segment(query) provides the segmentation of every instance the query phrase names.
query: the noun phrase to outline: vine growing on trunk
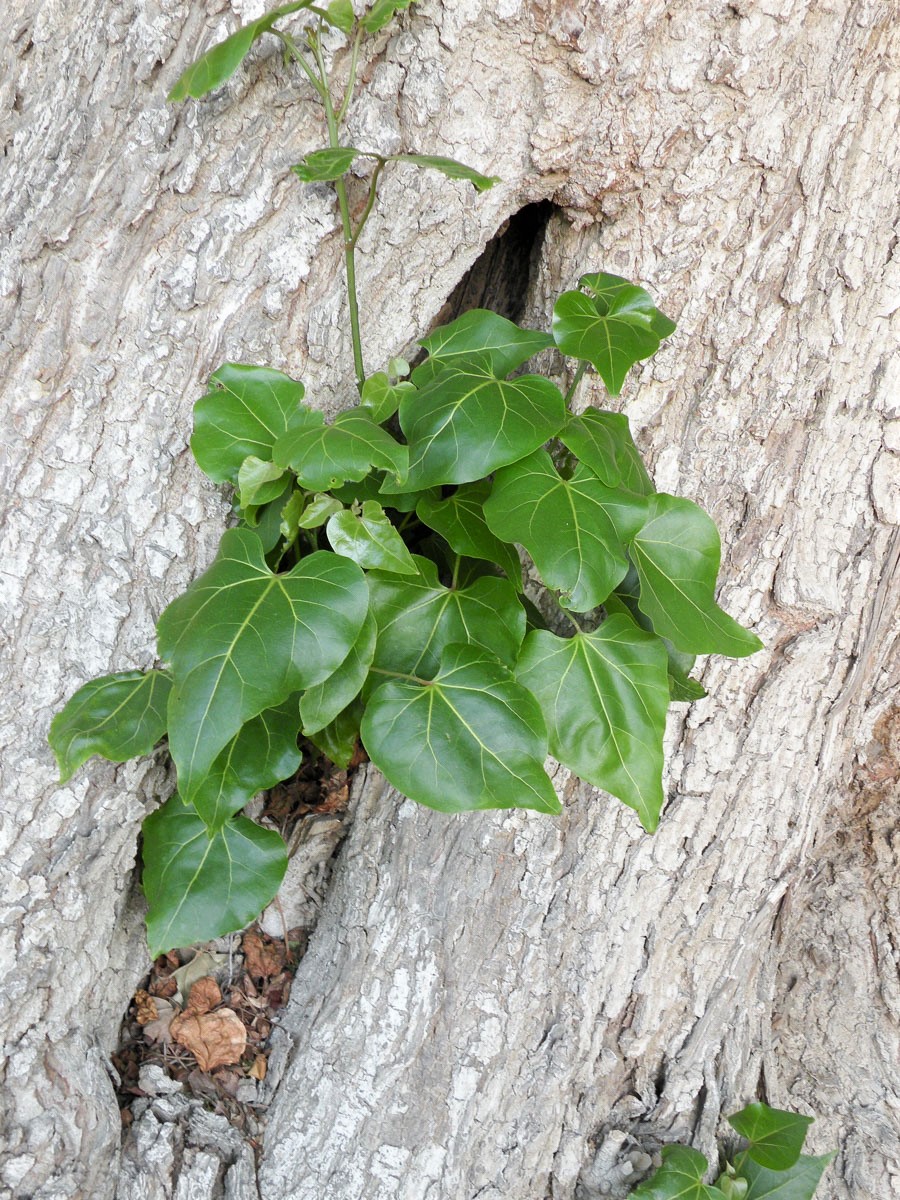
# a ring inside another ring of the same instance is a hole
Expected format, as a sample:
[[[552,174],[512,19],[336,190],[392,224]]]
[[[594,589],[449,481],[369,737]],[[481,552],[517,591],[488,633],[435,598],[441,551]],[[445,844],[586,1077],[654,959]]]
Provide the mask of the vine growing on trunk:
[[[576,413],[570,407],[586,368],[592,367],[615,397],[632,365],[651,356],[675,328],[645,290],[612,273],[588,273],[557,299],[550,331],[524,329],[491,311],[472,310],[421,340],[427,357],[412,370],[399,358],[373,374],[365,371],[354,257],[384,172],[401,163],[432,169],[484,191],[498,180],[442,155],[380,154],[344,143],[341,130],[354,96],[362,38],[380,30],[412,0],[375,0],[357,17],[349,0],[324,7],[298,0],[247,24],[192,65],[174,86],[169,99],[200,98],[225,83],[260,36],[274,35],[323,106],[328,142],[292,168],[301,180],[333,182],[340,212],[358,402],[330,422],[304,402],[303,384],[264,366],[228,363],[217,370],[195,408],[192,453],[210,479],[234,488],[237,519],[208,570],[163,612],[158,624],[159,668],[111,674],[82,686],[52,723],[50,738],[64,781],[93,753],[116,762],[149,752],[164,735],[177,771],[178,793],[143,823],[143,855],[150,949],[155,953],[241,928],[274,897],[287,865],[280,835],[240,815],[248,800],[296,771],[301,732],[338,764],[347,764],[359,737],[372,761],[405,796],[443,812],[516,807],[557,814],[561,805],[544,765],[548,754],[634,809],[647,832],[656,828],[662,804],[662,742],[668,704],[706,694],[689,673],[698,654],[748,655],[761,643],[714,602],[721,543],[713,521],[690,500],[655,491],[623,414],[591,407]],[[578,363],[565,396],[550,378],[522,371],[529,358],[550,348]],[[355,222],[348,199],[346,174],[359,161],[372,163],[366,199]],[[337,32],[346,40],[344,51],[326,55],[326,40]],[[291,14],[303,14],[294,34],[281,27]]]

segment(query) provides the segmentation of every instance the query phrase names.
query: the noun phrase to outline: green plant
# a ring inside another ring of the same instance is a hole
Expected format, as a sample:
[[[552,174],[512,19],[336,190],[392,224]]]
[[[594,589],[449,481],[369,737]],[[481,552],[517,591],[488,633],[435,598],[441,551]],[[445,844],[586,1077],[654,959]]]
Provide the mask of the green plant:
[[[680,1145],[666,1146],[662,1152],[663,1163],[654,1174],[630,1193],[634,1200],[763,1200],[770,1197],[779,1200],[811,1200],[825,1169],[834,1157],[834,1152],[812,1157],[801,1153],[812,1118],[772,1108],[756,1101],[727,1119],[748,1145],[726,1163],[714,1184],[704,1184],[703,1179],[710,1169],[707,1160],[699,1151]]]
[[[422,340],[427,356],[412,371],[398,358],[373,375],[364,371],[353,257],[383,170],[395,161],[431,167],[483,190],[496,180],[441,156],[371,154],[340,144],[340,127],[353,95],[361,36],[380,28],[410,0],[375,0],[357,22],[347,0],[322,8],[300,0],[247,25],[192,65],[170,97],[201,96],[227,79],[262,33],[275,34],[323,103],[330,144],[293,168],[301,179],[334,182],[342,220],[358,403],[329,422],[303,402],[304,385],[268,368],[226,363],[196,406],[192,452],[210,479],[234,487],[238,527],[227,530],[211,567],[163,613],[158,626],[159,670],[115,674],[85,685],[54,720],[49,737],[65,780],[93,753],[117,761],[149,752],[165,733],[178,776],[178,794],[145,820],[143,850],[149,941],[154,952],[241,928],[275,895],[287,862],[281,837],[239,815],[254,794],[291,775],[300,761],[300,730],[338,763],[347,763],[359,735],[372,762],[407,796],[441,811],[520,807],[556,814],[561,806],[543,764],[548,753],[635,809],[648,832],[656,827],[662,803],[662,740],[668,703],[706,694],[689,675],[696,653],[750,654],[761,644],[714,603],[721,544],[713,521],[690,501],[655,492],[623,415],[591,408],[575,416],[568,407],[589,364],[615,397],[631,365],[650,356],[675,327],[644,290],[613,274],[588,274],[557,300],[550,333],[523,329],[491,311],[472,310]],[[536,353],[552,348],[579,362],[565,397],[551,379],[520,371]],[[334,101],[322,41],[329,24],[350,39],[341,99]],[[375,162],[357,224],[352,223],[345,174],[359,157]],[[528,600],[517,545],[526,549],[540,575]],[[292,37],[275,23],[300,9],[315,19]]]

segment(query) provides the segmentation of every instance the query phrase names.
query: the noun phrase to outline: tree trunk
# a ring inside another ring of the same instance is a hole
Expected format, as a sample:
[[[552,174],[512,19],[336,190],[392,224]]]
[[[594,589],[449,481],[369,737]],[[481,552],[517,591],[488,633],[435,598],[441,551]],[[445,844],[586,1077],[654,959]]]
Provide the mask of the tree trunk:
[[[900,912],[890,885],[900,854],[892,809],[900,793],[900,654],[897,639],[900,480],[898,32],[891,0],[768,3],[641,0],[423,0],[369,45],[353,135],[378,148],[451,153],[504,179],[482,198],[435,175],[396,169],[362,240],[361,298],[370,370],[424,334],[456,284],[507,218],[534,200],[555,202],[526,287],[526,319],[545,321],[553,296],[587,270],[608,269],[647,283],[680,326],[663,351],[627,384],[622,398],[662,490],[680,490],[713,512],[725,543],[723,602],[764,637],[767,651],[742,662],[712,660],[702,673],[710,698],[676,710],[669,728],[668,803],[658,834],[642,835],[632,812],[559,773],[565,816],[493,813],[448,818],[401,800],[370,767],[279,1041],[285,1071],[274,1093],[258,1176],[239,1139],[181,1153],[166,1122],[129,1145],[119,1181],[119,1120],[105,1062],[146,957],[134,868],[140,819],[172,785],[165,762],[86,767],[59,790],[45,739],[50,716],[91,675],[152,663],[154,619],[210,559],[228,507],[186,453],[191,405],[208,373],[226,359],[263,362],[305,379],[314,402],[334,411],[353,399],[336,207],[327,184],[302,190],[286,168],[323,139],[317,114],[269,46],[213,100],[167,107],[164,95],[196,50],[262,10],[257,4],[163,0],[15,0],[4,18],[1,322],[7,485],[2,557],[4,854],[2,1193],[17,1197],[216,1196],[339,1200],[565,1198],[620,1194],[628,1148],[681,1138],[711,1154],[722,1117],[753,1097],[819,1114],[811,1146],[841,1150],[819,1193],[826,1198],[899,1195]]]

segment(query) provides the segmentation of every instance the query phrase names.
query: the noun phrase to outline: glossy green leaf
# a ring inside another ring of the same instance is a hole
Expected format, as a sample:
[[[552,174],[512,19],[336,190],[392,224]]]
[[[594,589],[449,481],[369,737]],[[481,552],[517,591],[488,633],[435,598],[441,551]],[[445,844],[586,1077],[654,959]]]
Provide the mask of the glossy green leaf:
[[[726,1170],[716,1179],[716,1187],[719,1188],[726,1200],[746,1200],[749,1184],[747,1180],[737,1176],[730,1165],[726,1163]]]
[[[703,1183],[703,1177],[708,1169],[708,1162],[701,1153],[691,1148],[677,1145],[663,1147],[662,1154],[663,1163],[651,1177],[631,1192],[629,1200],[724,1200],[723,1194],[716,1186]]]
[[[334,673],[321,683],[305,692],[300,701],[299,711],[304,735],[309,737],[335,721],[360,693],[374,658],[377,630],[374,614],[370,613],[367,617],[359,636],[347,656]]]
[[[303,182],[332,181],[343,176],[349,169],[353,162],[362,152],[354,147],[331,147],[310,152],[297,164],[290,168]]]
[[[776,1171],[763,1167],[749,1159],[745,1160],[740,1167],[740,1173],[750,1183],[745,1200],[812,1200],[822,1175],[834,1157],[834,1152],[820,1156],[801,1155],[792,1167],[784,1171]]]
[[[160,671],[128,671],[97,678],[80,688],[51,722],[49,740],[60,770],[60,784],[64,784],[89,757],[96,754],[114,762],[123,762],[133,757],[148,754],[165,733],[167,726],[166,710],[171,684],[170,676]]]
[[[288,477],[280,495],[262,506],[251,506],[243,511],[241,524],[253,529],[259,539],[266,555],[275,548],[282,536],[281,530],[285,510],[295,494],[293,487],[293,480]]]
[[[357,749],[363,706],[359,701],[354,701],[330,723],[321,729],[309,735],[309,739],[333,764],[342,769],[347,769]]]
[[[403,11],[409,8],[413,0],[375,0],[361,19],[361,25],[369,33],[375,33],[382,29],[392,18],[396,12]]]
[[[189,66],[170,91],[167,98],[171,102],[178,102],[189,97],[200,98],[224,84],[244,59],[254,42],[264,33],[270,30],[279,18],[308,7],[312,4],[314,0],[299,0],[283,5],[259,18],[244,25]]]
[[[326,533],[334,552],[353,560],[365,569],[371,569],[405,575],[417,574],[418,570],[402,538],[386,515],[381,505],[375,501],[367,500],[362,505],[359,513],[351,509],[344,509],[330,517],[326,526]]]
[[[670,700],[674,702],[691,702],[705,697],[708,693],[700,682],[690,677],[697,656],[678,651],[667,638],[656,636],[666,650]],[[632,568],[613,594],[603,602],[609,617],[620,613],[629,617],[641,628],[651,633],[655,633],[652,621],[638,607],[639,585],[636,572]]]
[[[274,464],[250,455],[242,462],[238,475],[238,485],[239,501],[242,508],[246,508],[252,505],[261,506],[279,497],[284,490],[288,479],[287,473]]]
[[[354,9],[351,0],[331,0],[326,9],[326,18],[330,24],[345,33],[351,32],[355,19]]]
[[[517,679],[538,698],[547,721],[550,752],[580,777],[614,795],[636,811],[646,831],[654,832],[664,800],[662,787],[663,739],[669,698],[666,652],[659,638],[638,628],[628,617],[617,615],[606,620],[597,631],[565,639],[544,631],[534,631],[526,636],[516,673]]]
[[[258,792],[266,790],[291,777],[297,769],[302,757],[298,744],[300,721],[298,710],[298,696],[294,695],[275,708],[266,710],[246,723],[218,756],[205,779],[194,793],[191,804],[206,824],[213,830],[241,810]]]
[[[611,487],[622,486],[641,495],[652,495],[655,489],[631,434],[628,418],[623,414],[589,408],[582,414],[570,417],[559,436],[563,443],[603,482]]]
[[[389,420],[397,411],[404,396],[413,396],[416,391],[416,386],[409,382],[392,383],[388,374],[384,372],[376,372],[365,380],[361,393],[361,402],[371,413],[374,420],[379,423]]]
[[[450,179],[470,182],[479,193],[491,189],[501,179],[497,176],[488,176],[468,166],[448,157],[436,155],[408,154],[387,155],[389,161],[410,163],[423,168],[434,169],[440,172]]]
[[[273,458],[279,465],[293,469],[303,487],[315,491],[329,491],[349,481],[361,481],[373,467],[387,471],[399,482],[405,478],[408,461],[407,448],[396,441],[375,421],[367,407],[357,406],[337,416],[332,424],[326,424],[320,413],[316,422],[307,423],[302,419],[285,431],[274,447]]]
[[[291,544],[297,536],[300,526],[300,520],[303,514],[305,506],[305,498],[302,492],[293,491],[288,501],[281,510],[281,517],[279,527],[280,534],[286,546]]]
[[[439,672],[431,684],[390,678],[369,698],[362,724],[362,740],[371,759],[394,787],[415,801],[446,813],[491,808],[530,808],[557,814],[562,808],[543,766],[547,745],[546,732],[539,704],[495,656],[477,647],[457,644],[444,648]]]
[[[174,683],[168,706],[170,751],[178,769],[180,792],[189,803],[219,754],[244,723],[262,711],[280,704],[292,693],[320,683],[340,665],[358,637],[367,611],[367,587],[361,570],[347,559],[323,551],[308,556],[286,574],[274,575],[266,565],[258,537],[244,528],[226,531],[213,565],[164,611],[158,626],[160,656],[171,664]]]
[[[328,519],[336,513],[343,511],[343,505],[341,501],[328,494],[319,492],[312,496],[298,519],[298,527],[304,529],[318,528],[324,525]]]
[[[420,342],[428,352],[428,358],[413,371],[412,378],[417,387],[423,387],[447,366],[462,364],[474,355],[481,361],[486,360],[492,373],[499,377],[505,376],[538,353],[554,345],[552,337],[548,334],[520,328],[510,320],[488,310],[473,309],[446,325],[439,327]]]
[[[378,627],[378,639],[373,667],[430,678],[437,669],[443,649],[451,642],[469,642],[488,649],[509,666],[515,665],[525,630],[525,613],[510,582],[494,576],[484,576],[466,588],[450,589],[440,584],[435,563],[423,557],[413,556],[420,575],[404,577],[373,572],[368,577],[371,605]]]
[[[562,353],[593,363],[611,395],[618,395],[628,371],[633,364],[654,354],[662,339],[674,330],[675,325],[654,307],[652,299],[646,291],[617,276],[609,275],[583,276],[581,284],[592,288],[593,296],[574,290],[562,293],[554,308],[552,331],[557,345]]]
[[[813,1118],[797,1113],[772,1108],[763,1103],[755,1102],[727,1118],[730,1125],[749,1142],[746,1152],[755,1163],[774,1171],[783,1171],[793,1166],[799,1159],[809,1126],[813,1123]]]
[[[624,548],[646,519],[646,500],[634,494],[607,488],[586,468],[579,466],[569,481],[560,477],[546,451],[540,450],[496,475],[492,493],[484,507],[485,518],[494,534],[506,541],[520,543],[529,551],[546,585],[561,592],[561,604],[576,611],[588,611],[603,602],[626,574],[629,567]]]
[[[721,555],[719,534],[712,519],[691,501],[663,494],[650,496],[647,522],[633,540],[630,552],[640,580],[640,609],[652,619],[656,632],[670,640],[677,649],[694,654],[721,653],[734,657],[744,657],[762,648],[759,639],[726,614],[714,601],[715,586]]]
[[[417,516],[430,528],[442,536],[457,554],[497,564],[503,569],[511,581],[521,590],[522,576],[520,561],[514,547],[496,537],[488,528],[484,515],[483,507],[492,487],[488,480],[460,486],[451,496],[444,500],[434,496],[423,497],[416,506]]]
[[[473,482],[533,452],[559,430],[567,417],[563,397],[552,381],[531,374],[504,381],[493,373],[488,355],[480,354],[446,367],[411,398],[404,398],[399,409],[400,425],[409,442],[409,470],[404,489],[413,490],[435,485]]]
[[[275,896],[285,873],[288,857],[283,839],[276,832],[264,829],[243,817],[234,817],[212,833],[199,815],[176,795],[143,822],[143,888],[149,904],[147,919],[148,939],[152,956],[200,941],[207,941],[247,926]]]
[[[271,462],[273,445],[286,430],[290,421],[316,420],[322,418],[300,404],[305,392],[304,385],[278,371],[261,367],[229,363],[218,369],[210,378],[210,390],[194,405],[194,431],[191,440],[191,448],[199,466],[213,481],[237,483],[240,467],[249,455]]]

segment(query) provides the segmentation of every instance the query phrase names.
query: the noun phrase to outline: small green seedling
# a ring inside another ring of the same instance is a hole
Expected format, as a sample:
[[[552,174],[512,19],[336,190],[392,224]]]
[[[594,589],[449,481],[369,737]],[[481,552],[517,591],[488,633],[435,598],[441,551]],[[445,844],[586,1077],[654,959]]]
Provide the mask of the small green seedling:
[[[710,1165],[699,1151],[680,1145],[666,1146],[662,1152],[663,1163],[654,1174],[630,1193],[633,1200],[777,1200],[811,1200],[825,1169],[834,1157],[834,1152],[818,1156],[803,1155],[802,1151],[807,1131],[813,1118],[772,1108],[757,1101],[727,1119],[748,1144],[731,1161],[726,1162],[714,1185],[703,1182]]]
[[[544,765],[548,754],[634,809],[646,831],[655,830],[662,805],[662,742],[668,703],[706,695],[689,674],[697,654],[749,655],[761,643],[715,604],[721,544],[713,521],[691,501],[655,491],[623,414],[594,408],[572,413],[574,391],[590,365],[615,397],[632,365],[651,356],[675,328],[645,290],[614,274],[586,274],[557,300],[550,331],[526,330],[490,311],[472,310],[421,340],[427,356],[412,370],[399,358],[371,375],[364,369],[355,281],[355,246],[375,203],[380,175],[395,163],[420,165],[484,191],[497,180],[442,156],[372,153],[341,144],[340,128],[353,97],[361,38],[382,28],[409,0],[375,0],[358,19],[346,0],[321,8],[305,0],[279,8],[239,30],[185,71],[169,98],[201,97],[226,81],[261,35],[277,36],[322,103],[330,143],[293,168],[301,180],[333,182],[341,214],[358,403],[329,422],[305,402],[303,384],[267,367],[228,363],[217,370],[195,408],[192,452],[209,479],[233,487],[238,525],[225,533],[215,562],[158,620],[159,670],[122,672],[84,685],[54,720],[49,737],[65,781],[93,753],[117,762],[148,753],[165,734],[178,777],[178,793],[143,823],[143,858],[150,947],[154,953],[242,928],[273,898],[286,868],[286,848],[280,836],[239,814],[251,798],[297,770],[301,731],[338,764],[347,764],[360,737],[368,756],[401,793],[443,813],[509,807],[558,814],[561,805]],[[550,348],[578,363],[565,396],[550,378],[522,371],[531,357]],[[340,98],[327,69],[322,36],[328,26],[348,39]],[[351,221],[346,172],[360,159],[374,164],[357,224]],[[293,13],[306,21],[294,36],[278,24]],[[523,574],[523,547],[535,568]]]

